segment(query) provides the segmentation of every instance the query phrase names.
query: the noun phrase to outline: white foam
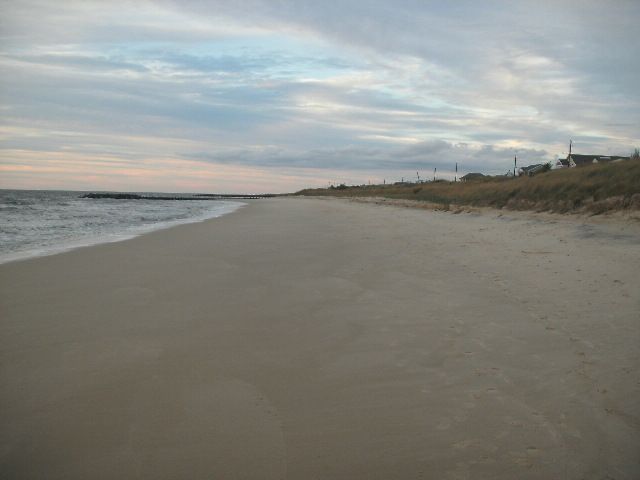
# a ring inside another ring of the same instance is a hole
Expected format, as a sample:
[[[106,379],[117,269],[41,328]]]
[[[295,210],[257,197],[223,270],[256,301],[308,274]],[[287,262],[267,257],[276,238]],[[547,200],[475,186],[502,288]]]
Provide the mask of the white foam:
[[[247,203],[215,200],[212,208],[191,217],[162,221],[157,221],[143,224],[113,225],[113,229],[106,233],[96,234],[76,232],[67,238],[58,238],[48,239],[43,237],[42,244],[27,249],[8,252],[0,252],[0,264],[61,253],[93,245],[123,241],[148,233],[184,224],[196,223],[219,217],[233,212],[247,204]]]

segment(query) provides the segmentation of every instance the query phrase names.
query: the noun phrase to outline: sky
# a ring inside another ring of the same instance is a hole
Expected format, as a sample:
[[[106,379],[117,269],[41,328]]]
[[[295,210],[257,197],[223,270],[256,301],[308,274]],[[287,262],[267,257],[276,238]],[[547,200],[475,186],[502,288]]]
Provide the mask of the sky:
[[[567,154],[569,139],[574,139],[574,153],[629,155],[640,143],[640,1],[479,1],[185,0],[94,1],[0,0],[0,188],[237,193],[287,192],[334,183],[363,184],[422,178],[453,178],[456,162],[461,174],[477,171],[500,175],[512,167],[515,154],[520,165],[552,161]]]

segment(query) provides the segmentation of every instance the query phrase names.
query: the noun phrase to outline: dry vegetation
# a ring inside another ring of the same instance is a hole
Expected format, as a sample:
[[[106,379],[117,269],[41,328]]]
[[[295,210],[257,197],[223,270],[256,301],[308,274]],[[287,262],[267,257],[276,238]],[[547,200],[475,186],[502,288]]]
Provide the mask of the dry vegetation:
[[[343,187],[328,189],[309,189],[300,191],[295,195],[353,197],[380,197],[423,201],[443,205],[447,210],[451,205],[464,206],[486,206],[498,208],[560,212],[582,212],[596,214],[612,211],[640,209],[640,159],[635,158],[627,161],[605,164],[596,164],[578,168],[554,170],[531,177],[510,178],[506,177],[486,177],[475,181],[459,182],[438,181],[420,184],[400,185],[382,185]]]

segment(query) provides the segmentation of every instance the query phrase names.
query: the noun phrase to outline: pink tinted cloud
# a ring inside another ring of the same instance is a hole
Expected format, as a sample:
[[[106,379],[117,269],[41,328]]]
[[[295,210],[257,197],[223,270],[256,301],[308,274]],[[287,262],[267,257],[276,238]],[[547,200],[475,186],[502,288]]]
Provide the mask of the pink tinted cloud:
[[[324,171],[311,171],[307,169],[277,168],[262,169],[254,167],[216,164],[191,160],[148,158],[132,161],[106,156],[88,157],[79,153],[59,152],[33,152],[23,151],[5,151],[0,166],[0,188],[87,190],[148,191],[243,193],[273,192],[278,193],[294,191],[311,185],[324,185],[328,179],[337,176]]]

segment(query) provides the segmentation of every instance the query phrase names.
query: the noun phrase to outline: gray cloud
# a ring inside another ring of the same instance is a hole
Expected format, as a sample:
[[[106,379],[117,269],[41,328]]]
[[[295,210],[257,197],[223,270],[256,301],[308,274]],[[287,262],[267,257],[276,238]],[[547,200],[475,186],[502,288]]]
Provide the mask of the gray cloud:
[[[453,172],[457,162],[460,172],[481,171],[496,173],[504,173],[512,167],[514,154],[513,149],[502,149],[487,145],[477,148],[464,144],[454,144],[440,140],[436,140],[403,147],[386,148],[366,146],[350,146],[339,148],[326,148],[297,152],[271,147],[255,149],[234,149],[230,151],[214,152],[200,152],[188,154],[191,158],[222,164],[228,163],[264,167],[279,167],[316,168],[330,170],[385,171],[394,172],[397,177],[404,172],[410,174],[420,170],[425,175],[437,168],[441,171]],[[523,149],[517,152],[521,164],[540,163],[550,160],[545,150]]]
[[[640,4],[625,0],[608,5],[588,0],[575,9],[571,2],[504,2],[344,1],[338,2],[252,0],[116,2],[56,2],[27,0],[0,4],[0,96],[2,103],[3,149],[97,154],[101,151],[135,160],[147,154],[249,167],[398,172],[404,170],[452,168],[456,161],[468,169],[503,173],[517,150],[525,163],[549,160],[562,153],[570,137],[582,151],[625,154],[640,141],[639,63],[636,58],[640,45],[634,22],[640,15]]]

